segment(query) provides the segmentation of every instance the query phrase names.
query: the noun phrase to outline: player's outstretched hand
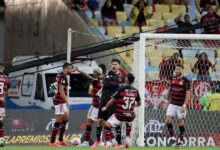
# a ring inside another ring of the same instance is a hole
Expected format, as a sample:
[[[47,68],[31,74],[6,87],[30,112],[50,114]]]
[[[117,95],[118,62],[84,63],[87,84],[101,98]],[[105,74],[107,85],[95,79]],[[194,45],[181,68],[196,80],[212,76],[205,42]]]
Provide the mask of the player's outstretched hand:
[[[106,111],[108,109],[106,107],[102,107],[102,111]]]

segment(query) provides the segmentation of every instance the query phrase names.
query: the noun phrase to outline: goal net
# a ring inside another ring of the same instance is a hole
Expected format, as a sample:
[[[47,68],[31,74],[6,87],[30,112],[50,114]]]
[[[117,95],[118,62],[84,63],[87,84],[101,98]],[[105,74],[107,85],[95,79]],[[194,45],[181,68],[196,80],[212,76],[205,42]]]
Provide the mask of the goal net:
[[[136,144],[139,146],[166,146],[168,140],[165,119],[166,110],[163,109],[163,101],[168,92],[168,82],[173,75],[174,75],[175,65],[181,63],[184,67],[184,75],[190,80],[191,86],[191,97],[187,107],[188,108],[186,122],[186,130],[185,134],[184,145],[189,146],[220,146],[220,99],[216,100],[202,99],[203,95],[207,94],[211,89],[215,89],[215,92],[220,93],[220,35],[188,34],[140,34],[140,42],[136,43],[134,50],[133,67],[132,71],[136,77],[136,86],[139,90],[142,100],[142,106],[136,110],[137,117],[133,124],[132,135],[132,144]],[[176,125],[175,120],[173,126],[174,124],[175,135],[178,136],[179,130]]]

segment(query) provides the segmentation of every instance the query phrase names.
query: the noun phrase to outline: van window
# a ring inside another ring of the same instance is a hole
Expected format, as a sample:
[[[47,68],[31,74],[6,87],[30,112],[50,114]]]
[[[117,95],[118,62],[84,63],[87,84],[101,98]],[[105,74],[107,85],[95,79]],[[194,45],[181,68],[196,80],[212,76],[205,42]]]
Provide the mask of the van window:
[[[38,100],[45,101],[44,95],[43,80],[42,75],[41,74],[37,74],[36,87],[35,95],[35,99]]]
[[[34,78],[34,74],[24,74],[23,77],[22,83],[22,87],[21,92],[22,96],[30,97],[32,93],[33,84]]]
[[[72,74],[70,77],[70,88],[71,86],[70,93],[70,97],[89,97],[89,96],[88,92],[90,83],[86,78],[79,74]],[[51,84],[55,82],[55,79],[57,74],[46,74],[46,81],[47,91],[48,97],[52,97],[52,95],[49,95],[48,92]]]

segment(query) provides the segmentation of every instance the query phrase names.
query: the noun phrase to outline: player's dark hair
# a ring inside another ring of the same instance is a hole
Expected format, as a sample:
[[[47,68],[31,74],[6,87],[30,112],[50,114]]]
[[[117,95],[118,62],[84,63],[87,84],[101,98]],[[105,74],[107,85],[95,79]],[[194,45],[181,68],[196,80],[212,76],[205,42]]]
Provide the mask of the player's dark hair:
[[[132,73],[128,73],[127,76],[129,83],[132,84],[134,82],[135,78],[133,74]]]
[[[106,65],[105,64],[101,64],[99,66],[102,70],[104,75],[106,72]]]
[[[121,63],[120,60],[115,58],[116,59],[112,59],[111,63],[116,62],[119,64]]]
[[[68,66],[72,66],[72,64],[68,63],[64,63],[63,68],[64,69],[68,67]]]

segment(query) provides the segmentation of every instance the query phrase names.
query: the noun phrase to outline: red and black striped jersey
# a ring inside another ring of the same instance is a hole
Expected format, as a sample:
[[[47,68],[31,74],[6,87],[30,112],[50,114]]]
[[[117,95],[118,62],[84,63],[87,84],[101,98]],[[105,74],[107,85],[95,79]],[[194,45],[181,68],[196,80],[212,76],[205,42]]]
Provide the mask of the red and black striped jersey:
[[[187,89],[188,90],[190,90],[190,82],[187,78],[183,76],[182,78],[178,79],[177,77],[173,77],[170,83],[171,89],[171,101],[170,103],[175,105],[182,106],[184,103],[186,96]]]
[[[99,108],[99,107],[101,96],[100,92],[101,92],[103,85],[103,78],[97,78],[99,79],[95,79],[92,83],[93,87],[92,92],[92,97],[93,99],[92,104],[95,108]]]
[[[116,92],[113,96],[117,101],[117,106],[115,114],[116,118],[121,121],[129,121],[127,122],[133,121],[133,120],[135,117],[134,109],[135,105],[135,101],[136,102],[140,101],[140,96],[138,90],[131,86],[125,86],[123,87],[122,87],[118,90]]]
[[[5,108],[5,101],[7,97],[9,88],[10,88],[10,82],[8,76],[2,73],[0,73],[0,108]]]
[[[64,87],[64,91],[65,95],[67,95],[68,83],[68,81],[66,75],[63,74],[65,73],[59,73],[56,77],[56,82],[57,90],[55,96],[53,100],[54,105],[58,105],[64,103],[65,103],[65,101],[61,96],[60,91],[59,93],[59,89],[62,85]]]

